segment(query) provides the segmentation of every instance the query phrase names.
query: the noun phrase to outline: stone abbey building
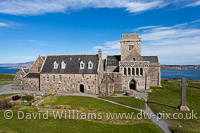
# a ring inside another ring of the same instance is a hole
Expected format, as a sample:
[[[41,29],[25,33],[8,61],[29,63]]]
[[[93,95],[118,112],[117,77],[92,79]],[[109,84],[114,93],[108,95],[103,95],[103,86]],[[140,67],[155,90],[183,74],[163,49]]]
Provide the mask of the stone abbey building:
[[[22,84],[25,90],[36,91],[51,92],[74,93],[79,93],[79,92],[97,95],[110,95],[116,90],[126,91],[131,89],[139,91],[146,92],[150,91],[150,86],[161,86],[161,78],[160,65],[159,61],[158,56],[141,56],[141,38],[139,38],[139,34],[123,34],[121,41],[121,55],[108,55],[106,59],[102,59],[102,51],[99,49],[98,54],[90,55],[55,55],[39,56],[30,69],[25,71],[28,73],[24,73],[24,68],[17,73],[15,79],[14,83],[18,84]]]

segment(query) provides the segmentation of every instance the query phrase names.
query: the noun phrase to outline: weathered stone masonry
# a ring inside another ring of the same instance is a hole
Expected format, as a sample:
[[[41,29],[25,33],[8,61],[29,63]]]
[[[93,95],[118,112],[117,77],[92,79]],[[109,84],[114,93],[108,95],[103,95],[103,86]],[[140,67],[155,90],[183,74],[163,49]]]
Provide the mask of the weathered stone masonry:
[[[150,86],[161,86],[161,78],[160,65],[159,61],[158,56],[141,56],[141,48],[142,40],[143,39],[139,38],[139,34],[123,34],[121,41],[121,55],[108,55],[106,59],[102,60],[102,51],[99,49],[98,54],[94,55],[55,55],[39,56],[27,74],[25,74],[21,69],[16,75],[15,80],[15,84],[23,84],[25,90],[40,91],[48,92],[55,91],[53,92],[74,93],[84,93],[98,95],[110,95],[116,90],[126,91],[131,89],[139,91],[150,91]]]

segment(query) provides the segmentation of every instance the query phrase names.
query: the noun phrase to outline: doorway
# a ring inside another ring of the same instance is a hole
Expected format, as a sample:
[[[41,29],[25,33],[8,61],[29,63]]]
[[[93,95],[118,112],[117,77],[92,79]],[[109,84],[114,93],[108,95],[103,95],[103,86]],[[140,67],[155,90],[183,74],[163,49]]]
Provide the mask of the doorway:
[[[130,89],[135,90],[136,90],[136,81],[132,79],[129,84]]]
[[[82,83],[80,86],[80,92],[83,93],[84,93],[84,85]]]

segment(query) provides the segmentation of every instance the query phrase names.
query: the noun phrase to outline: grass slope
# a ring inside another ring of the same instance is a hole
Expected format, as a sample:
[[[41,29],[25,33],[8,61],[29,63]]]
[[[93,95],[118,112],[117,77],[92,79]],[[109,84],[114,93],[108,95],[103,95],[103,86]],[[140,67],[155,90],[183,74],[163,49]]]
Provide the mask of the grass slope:
[[[5,81],[13,81],[13,80],[15,76],[14,74],[0,74],[0,82]]]
[[[185,117],[185,113],[189,113],[188,112],[184,112],[178,111],[175,109],[180,105],[181,99],[181,89],[179,85],[178,86],[179,82],[178,80],[172,80],[166,81],[162,80],[162,88],[158,87],[151,87],[152,91],[152,93],[149,93],[148,102],[148,104],[155,113],[161,112],[162,113],[164,111],[168,113],[183,113]],[[187,87],[187,106],[197,114],[198,119],[188,120],[187,119],[177,120],[174,119],[168,120],[171,124],[171,128],[173,131],[174,132],[200,132],[200,118],[199,120],[200,114],[200,89],[193,88]],[[177,125],[179,125],[179,124],[183,126],[182,128],[178,128]]]
[[[103,96],[99,98],[102,98],[113,101],[119,103],[133,107],[143,109],[145,109],[145,101],[141,99],[138,99],[130,97],[116,97]]]
[[[0,124],[0,131],[3,132],[36,132],[41,133],[46,132],[50,133],[59,132],[63,133],[66,132],[86,133],[98,132],[99,133],[112,133],[110,132],[116,133],[120,133],[125,132],[130,133],[128,132],[147,133],[152,132],[157,133],[161,133],[162,131],[156,126],[152,123],[147,123],[143,122],[139,123],[136,123],[132,125],[128,125],[110,124],[96,122],[81,120],[72,120],[66,119],[56,120],[51,117],[50,116],[48,120],[42,120],[44,119],[38,120],[24,120],[26,119],[21,120],[17,120],[17,115],[15,112],[13,119],[9,120],[2,119],[3,117],[3,113],[4,112],[0,111],[0,115],[1,119]]]
[[[0,100],[11,96],[15,95],[17,94],[4,94],[0,95]]]
[[[125,132],[130,133],[128,132],[146,133],[153,132],[158,133],[162,133],[162,130],[151,121],[149,120],[134,120],[130,123],[122,123],[124,124],[118,123],[109,123],[100,121],[82,120],[64,119],[64,118],[60,120],[58,119],[54,119],[50,114],[48,120],[40,119],[33,120],[35,119],[28,120],[24,119],[20,120],[17,119],[17,110],[14,110],[14,115],[13,119],[9,120],[4,119],[4,111],[0,111],[0,132],[39,132],[37,133],[48,132],[52,133],[55,132],[69,132],[84,133],[89,132],[108,133],[112,132],[117,133]],[[61,105],[67,106],[73,108],[78,108],[82,109],[79,111],[90,112],[113,112],[117,113],[121,112],[126,113],[133,112],[137,112],[137,111],[117,105],[97,99],[89,97],[69,96],[56,96],[49,100],[44,102],[43,105],[49,106],[49,105],[53,106],[56,105],[60,106]],[[36,112],[35,108],[30,108],[26,109],[25,107],[24,111],[27,112]]]

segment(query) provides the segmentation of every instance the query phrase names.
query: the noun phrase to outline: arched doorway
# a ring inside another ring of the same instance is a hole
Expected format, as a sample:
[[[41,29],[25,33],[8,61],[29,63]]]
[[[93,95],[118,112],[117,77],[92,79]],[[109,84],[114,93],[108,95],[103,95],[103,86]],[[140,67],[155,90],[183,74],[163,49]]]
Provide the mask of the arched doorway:
[[[84,93],[84,85],[82,83],[80,86],[80,92]]]
[[[136,90],[136,81],[132,79],[129,84],[130,89]]]

